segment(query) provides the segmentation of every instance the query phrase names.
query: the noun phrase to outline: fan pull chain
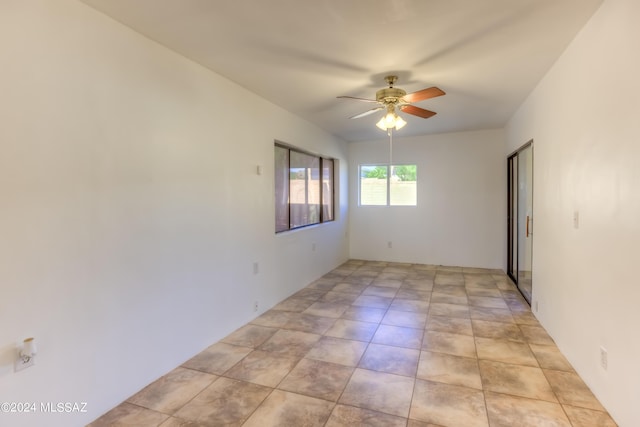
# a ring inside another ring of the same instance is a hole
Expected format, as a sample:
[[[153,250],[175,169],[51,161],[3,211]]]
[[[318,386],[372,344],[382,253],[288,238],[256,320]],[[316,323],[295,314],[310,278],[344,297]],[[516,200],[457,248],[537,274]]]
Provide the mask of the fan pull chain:
[[[392,135],[392,128],[389,128],[388,130],[389,142],[389,179],[391,176],[392,169],[391,171],[392,165],[392,144],[393,140]]]

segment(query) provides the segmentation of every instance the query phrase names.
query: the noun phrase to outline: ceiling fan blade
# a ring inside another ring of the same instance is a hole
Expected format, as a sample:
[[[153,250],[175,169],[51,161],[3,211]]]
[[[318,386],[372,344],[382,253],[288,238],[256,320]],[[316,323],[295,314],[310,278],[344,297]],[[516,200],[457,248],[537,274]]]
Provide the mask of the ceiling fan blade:
[[[377,100],[361,98],[349,96],[338,96],[337,98],[345,99],[349,99],[367,102],[377,103],[378,102]]]
[[[399,107],[402,112],[424,118],[429,118],[435,115],[437,113],[432,111],[424,109],[411,105],[402,105]]]
[[[353,116],[349,117],[349,119],[355,119],[363,117],[371,114],[385,108],[384,106],[380,106],[369,110],[362,113],[357,114]]]
[[[445,95],[445,92],[440,89],[436,87],[433,87],[425,89],[419,91],[408,94],[403,97],[404,100],[409,103],[413,103],[432,98],[440,96]]]

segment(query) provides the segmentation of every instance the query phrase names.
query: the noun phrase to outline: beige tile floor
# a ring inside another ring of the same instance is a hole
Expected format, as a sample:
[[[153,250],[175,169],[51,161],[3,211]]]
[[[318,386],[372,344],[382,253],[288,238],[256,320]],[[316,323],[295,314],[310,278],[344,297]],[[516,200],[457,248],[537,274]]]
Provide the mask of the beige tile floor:
[[[530,311],[529,307],[502,271],[352,260],[332,271],[150,385],[95,421],[91,426],[135,425],[144,426],[359,426],[458,427],[491,426],[545,426],[604,427],[616,425],[574,370]]]

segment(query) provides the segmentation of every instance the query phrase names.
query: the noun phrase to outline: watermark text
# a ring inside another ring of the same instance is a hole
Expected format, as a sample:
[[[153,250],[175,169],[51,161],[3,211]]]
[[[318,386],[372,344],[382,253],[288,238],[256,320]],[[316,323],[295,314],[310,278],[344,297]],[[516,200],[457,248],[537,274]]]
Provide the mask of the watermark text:
[[[0,402],[0,414],[5,413],[75,413],[87,413],[87,402]]]

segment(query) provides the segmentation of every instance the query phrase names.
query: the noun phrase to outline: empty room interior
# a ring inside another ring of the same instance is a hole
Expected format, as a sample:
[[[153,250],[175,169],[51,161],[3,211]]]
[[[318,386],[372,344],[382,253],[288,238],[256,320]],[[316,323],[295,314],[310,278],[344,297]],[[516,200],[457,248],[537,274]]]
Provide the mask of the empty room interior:
[[[0,426],[146,425],[151,426],[574,426],[640,426],[640,287],[635,263],[640,261],[640,138],[640,3],[636,0],[371,0],[245,0],[234,2],[195,0],[0,0]]]

